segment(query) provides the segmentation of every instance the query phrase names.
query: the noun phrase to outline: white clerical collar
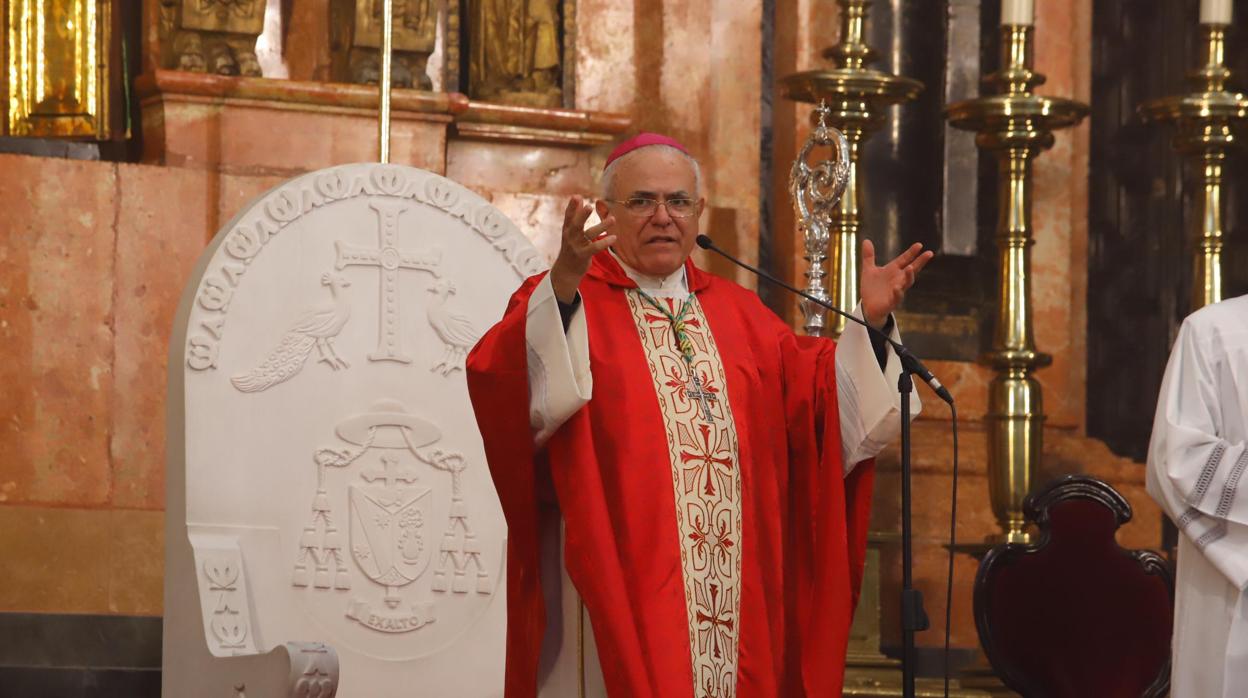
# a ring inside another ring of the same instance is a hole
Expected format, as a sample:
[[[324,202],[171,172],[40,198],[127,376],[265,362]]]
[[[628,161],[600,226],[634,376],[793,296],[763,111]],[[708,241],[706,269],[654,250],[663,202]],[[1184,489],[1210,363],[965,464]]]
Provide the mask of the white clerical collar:
[[[689,295],[685,267],[683,263],[677,271],[663,278],[649,276],[635,270],[628,265],[608,247],[609,252],[629,278],[634,281],[641,290],[654,297],[677,298],[683,298]]]

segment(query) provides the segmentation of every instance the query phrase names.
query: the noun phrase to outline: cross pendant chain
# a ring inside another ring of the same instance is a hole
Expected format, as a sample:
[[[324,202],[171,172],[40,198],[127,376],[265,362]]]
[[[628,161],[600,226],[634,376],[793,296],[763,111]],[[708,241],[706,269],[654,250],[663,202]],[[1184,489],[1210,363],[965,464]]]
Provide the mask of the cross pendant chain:
[[[700,406],[700,410],[705,421],[714,422],[711,406],[718,398],[715,393],[706,389],[694,367],[694,344],[686,331],[686,316],[691,307],[692,295],[684,301],[679,312],[674,314],[655,299],[639,289],[639,293],[643,299],[662,314],[670,322],[673,332],[673,338],[689,373],[690,377],[686,390],[687,397]]]
[[[685,331],[685,318],[691,307],[693,298],[692,294],[684,301],[678,313],[674,314],[650,295],[638,289],[640,297],[661,313],[669,322],[673,331],[673,338],[684,361],[691,371],[694,357],[693,343]]]

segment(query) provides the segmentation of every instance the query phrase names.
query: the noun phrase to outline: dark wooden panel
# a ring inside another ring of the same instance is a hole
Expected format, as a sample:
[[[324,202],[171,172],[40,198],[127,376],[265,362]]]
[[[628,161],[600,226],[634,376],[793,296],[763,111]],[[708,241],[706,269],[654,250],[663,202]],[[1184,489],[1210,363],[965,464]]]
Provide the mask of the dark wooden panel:
[[[986,7],[982,17],[969,12],[966,2],[918,0],[884,0],[871,4],[867,40],[879,57],[873,67],[924,82],[924,89],[916,100],[892,109],[883,128],[872,136],[863,149],[864,231],[875,242],[880,260],[887,260],[915,241],[939,252],[906,299],[904,333],[908,345],[921,357],[973,361],[984,351],[992,327],[984,321],[991,316],[993,277],[991,231],[995,202],[983,198],[995,196],[995,189],[984,189],[985,176],[975,172],[974,160],[984,160],[969,142],[961,143],[971,161],[970,171],[946,171],[948,127],[941,112],[949,95],[950,61],[966,66],[993,65],[980,63],[984,38],[995,51],[995,31],[982,31],[996,21]],[[969,31],[982,37],[968,45],[948,41],[949,36]],[[947,216],[952,197],[961,197],[956,216]],[[952,22],[970,23],[969,28]]]
[[[1171,131],[1163,126],[1143,123],[1135,111],[1142,102],[1191,89],[1184,79],[1198,58],[1198,0],[1159,3],[1130,0],[1099,0],[1094,4],[1089,215],[1088,348],[1088,434],[1106,441],[1115,452],[1141,461],[1146,455],[1155,402],[1172,341],[1191,302],[1191,261],[1193,253],[1192,196],[1196,184],[1171,145]],[[1228,168],[1227,195],[1228,246],[1225,266],[1228,296],[1248,292],[1248,205],[1242,153],[1233,158]],[[1248,73],[1247,35],[1232,36],[1230,59],[1242,86]]]

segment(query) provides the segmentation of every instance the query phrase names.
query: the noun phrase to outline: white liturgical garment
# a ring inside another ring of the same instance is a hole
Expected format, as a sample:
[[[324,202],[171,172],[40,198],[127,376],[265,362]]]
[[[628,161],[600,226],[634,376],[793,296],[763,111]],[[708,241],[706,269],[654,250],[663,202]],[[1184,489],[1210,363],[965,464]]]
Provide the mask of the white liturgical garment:
[[[565,332],[551,281],[548,275],[534,291],[529,302],[526,329],[530,391],[530,416],[536,444],[543,444],[556,430],[591,398],[593,384],[589,360],[588,336],[584,309],[578,305]],[[884,371],[879,366],[866,328],[849,322],[839,341],[835,357],[844,467],[847,474],[857,464],[876,455],[898,436],[900,429],[900,399],[896,388],[900,372],[900,361],[889,346]],[[641,289],[655,298],[683,298],[689,294],[683,267],[664,279],[651,278],[634,271],[616,257],[622,268]],[[915,390],[911,395],[912,418],[919,413],[922,404]],[[894,325],[892,338],[899,342],[899,333]],[[855,316],[862,318],[860,306],[853,311]]]
[[[1147,488],[1180,530],[1178,558],[1171,695],[1175,698],[1241,698],[1248,695],[1248,608],[1243,591],[1248,583],[1248,493],[1239,493],[1248,464],[1248,425],[1248,295],[1203,308],[1185,319],[1172,352],[1160,392],[1148,457]]]

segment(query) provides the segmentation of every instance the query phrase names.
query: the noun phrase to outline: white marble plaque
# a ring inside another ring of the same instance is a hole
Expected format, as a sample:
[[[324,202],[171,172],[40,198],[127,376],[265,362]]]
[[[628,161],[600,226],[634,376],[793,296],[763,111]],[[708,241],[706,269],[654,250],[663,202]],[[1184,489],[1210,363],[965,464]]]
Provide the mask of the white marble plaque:
[[[189,637],[168,626],[198,618],[198,632],[216,657],[261,654],[287,642],[322,642],[338,653],[340,696],[501,696],[505,618],[505,527],[467,395],[463,364],[468,350],[500,316],[521,279],[543,269],[545,261],[509,220],[478,196],[441,176],[401,165],[353,164],[310,173],[283,184],[252,202],[220,232],[201,260],[179,311],[171,352],[168,566],[166,573],[166,687],[203,684],[190,676],[184,685],[167,674],[205,670],[179,653]],[[193,615],[185,606],[192,602],[179,584],[199,590]]]

